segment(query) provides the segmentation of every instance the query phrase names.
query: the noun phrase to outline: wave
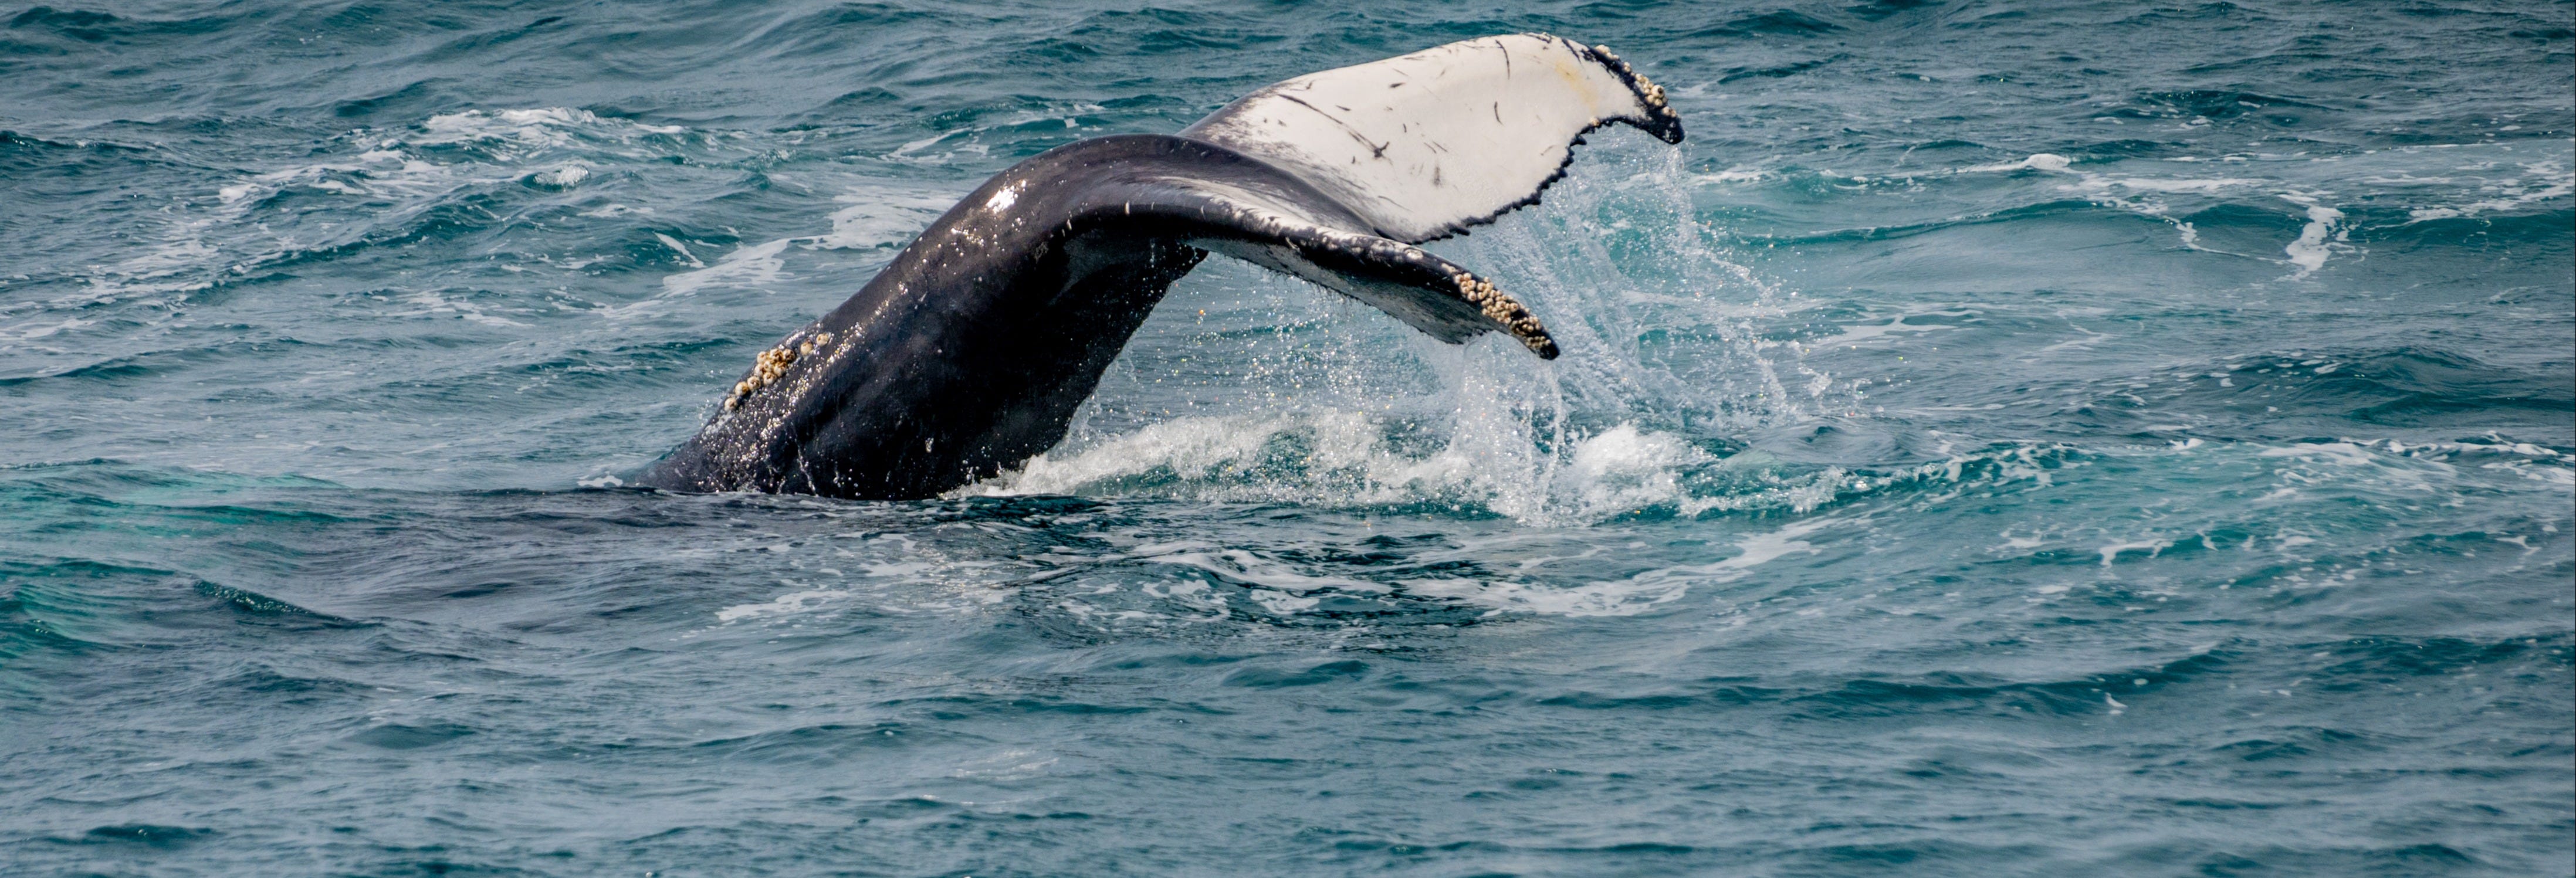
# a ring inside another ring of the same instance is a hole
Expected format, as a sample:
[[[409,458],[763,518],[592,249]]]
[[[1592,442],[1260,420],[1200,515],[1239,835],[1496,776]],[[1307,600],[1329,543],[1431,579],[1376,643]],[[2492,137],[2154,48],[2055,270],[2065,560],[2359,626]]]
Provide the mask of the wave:
[[[2576,396],[2562,383],[2528,368],[2493,364],[2452,351],[2423,346],[2377,349],[2324,346],[2264,355],[2241,355],[2169,366],[2110,390],[2075,388],[2082,401],[2051,413],[2101,432],[2269,441],[2390,432],[2417,442],[2461,439],[2481,435],[2514,435],[2516,440],[2566,448],[2576,437],[2568,412],[2576,410]]]
[[[2576,159],[2558,144],[2428,144],[2359,152],[2198,154],[2180,145],[2123,140],[2089,144],[2079,151],[2033,153],[2017,159],[1909,165],[1915,146],[1898,157],[1898,166],[1858,173],[1815,167],[1743,165],[1705,179],[1745,203],[1730,208],[1762,232],[1727,235],[1738,246],[1766,249],[1899,239],[1978,226],[2009,224],[2080,225],[2125,214],[2165,224],[2179,248],[2267,261],[2283,266],[2288,280],[2304,280],[2337,258],[2362,256],[2382,245],[2412,253],[2438,246],[2479,253],[2499,245],[2538,247],[2537,253],[2563,252],[2568,242],[2558,227],[2576,177]],[[1866,227],[1802,228],[1799,219],[1814,201],[1877,195],[1890,221]],[[1959,147],[1934,142],[1925,157],[1950,157]],[[2462,218],[2483,222],[2427,230],[2416,226]],[[2450,161],[2450,173],[2426,174],[2428,162]]]

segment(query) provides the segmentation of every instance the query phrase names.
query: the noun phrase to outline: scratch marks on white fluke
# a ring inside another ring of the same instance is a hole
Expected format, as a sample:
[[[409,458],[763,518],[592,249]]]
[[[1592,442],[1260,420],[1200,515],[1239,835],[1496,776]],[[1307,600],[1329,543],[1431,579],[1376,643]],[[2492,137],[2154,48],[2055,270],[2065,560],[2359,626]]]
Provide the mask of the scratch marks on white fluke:
[[[1530,203],[1563,172],[1584,135],[1607,124],[1628,124],[1672,144],[1682,140],[1681,124],[1664,91],[1604,47],[1584,45],[1552,35],[1531,33],[1468,40],[1376,62],[1299,76],[1254,92],[1182,130],[1181,135],[1218,143],[1287,168],[1353,210],[1379,234],[1412,244],[1447,237]]]

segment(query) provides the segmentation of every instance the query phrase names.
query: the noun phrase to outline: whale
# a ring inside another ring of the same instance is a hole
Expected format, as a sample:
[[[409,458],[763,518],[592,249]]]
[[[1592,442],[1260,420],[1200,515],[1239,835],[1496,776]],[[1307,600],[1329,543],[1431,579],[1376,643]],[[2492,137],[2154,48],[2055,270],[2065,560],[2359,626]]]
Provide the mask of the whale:
[[[1019,466],[1062,441],[1078,408],[1169,287],[1213,252],[1293,276],[1367,304],[1439,341],[1458,345],[1490,332],[1508,335],[1541,359],[1560,353],[1542,321],[1490,279],[1422,248],[1532,203],[1571,166],[1572,151],[1590,132],[1615,123],[1679,144],[1684,132],[1663,90],[1605,47],[1532,32],[1467,40],[1369,63],[1306,74],[1253,91],[1172,134],[1115,134],[1058,146],[997,173],[937,219],[848,300],[759,353],[695,435],[638,474],[637,485],[670,491],[791,493],[868,500],[929,499]]]

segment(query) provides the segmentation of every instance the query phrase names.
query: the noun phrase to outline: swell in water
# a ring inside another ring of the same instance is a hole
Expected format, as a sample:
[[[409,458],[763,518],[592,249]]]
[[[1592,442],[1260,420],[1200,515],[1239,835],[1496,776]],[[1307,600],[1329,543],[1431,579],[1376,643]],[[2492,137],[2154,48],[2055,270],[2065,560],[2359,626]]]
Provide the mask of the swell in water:
[[[2474,1],[2324,9],[2261,3],[2020,8],[1962,2],[1371,10],[890,5],[50,6],[0,10],[0,312],[0,842],[29,874],[349,873],[1430,874],[2539,874],[2574,858],[2576,375],[2576,117],[2566,10]],[[652,494],[619,483],[695,429],[756,352],[841,300],[960,194],[1014,161],[1088,135],[1173,130],[1260,84],[1480,34],[1536,29],[1608,44],[1669,89],[1693,136],[1679,149],[1604,131],[1540,205],[1434,247],[1530,302],[1567,350],[1552,366],[1495,340],[1448,348],[1304,284],[1213,260],[1177,287],[1112,370],[1068,441],[1017,473],[919,504]]]

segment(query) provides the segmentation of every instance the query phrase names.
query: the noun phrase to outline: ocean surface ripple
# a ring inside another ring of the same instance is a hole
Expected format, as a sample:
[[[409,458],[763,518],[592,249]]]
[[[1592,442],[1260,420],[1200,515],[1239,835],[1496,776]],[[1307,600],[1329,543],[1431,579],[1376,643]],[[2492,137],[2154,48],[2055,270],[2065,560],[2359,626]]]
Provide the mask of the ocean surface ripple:
[[[2568,875],[2576,863],[2576,2],[1561,2],[1388,11],[1294,4],[526,2],[74,1],[0,12],[0,871],[21,875],[462,874]],[[758,351],[848,295],[962,192],[1017,160],[1086,136],[1171,131],[1262,83],[1474,36],[1523,29],[1609,44],[1668,89],[1693,138],[1676,150],[1630,130],[1600,132],[1542,204],[1434,247],[1530,303],[1566,351],[1545,365],[1499,337],[1450,348],[1305,284],[1214,260],[1178,285],[1113,368],[1065,443],[1023,469],[929,502],[641,492],[623,482],[692,432]]]

